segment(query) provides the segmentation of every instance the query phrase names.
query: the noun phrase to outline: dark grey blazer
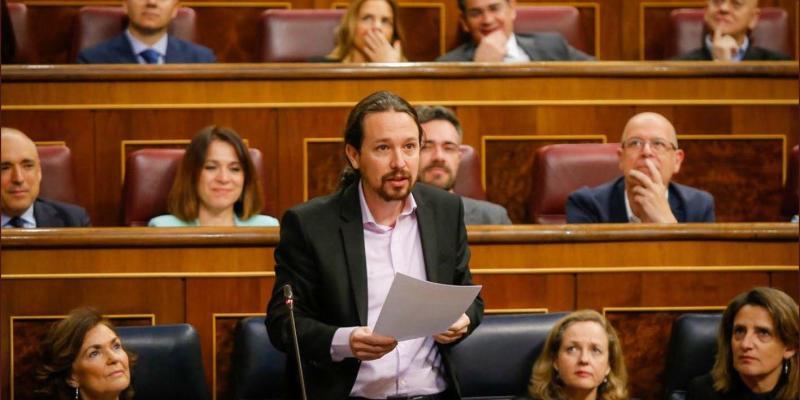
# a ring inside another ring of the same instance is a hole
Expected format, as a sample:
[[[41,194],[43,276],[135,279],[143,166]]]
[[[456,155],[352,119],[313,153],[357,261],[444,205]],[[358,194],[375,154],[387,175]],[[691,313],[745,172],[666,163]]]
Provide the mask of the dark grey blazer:
[[[510,224],[512,223],[505,208],[500,205],[486,201],[479,200],[466,197],[462,197],[464,208],[465,225],[487,225]]]
[[[271,299],[268,305],[266,323],[270,339],[276,348],[288,353],[286,371],[293,399],[299,396],[288,314],[281,289],[287,282],[292,285],[295,298],[295,317],[308,395],[312,399],[344,399],[348,397],[356,378],[360,363],[356,358],[348,358],[340,362],[333,362],[330,353],[331,341],[338,327],[367,326],[367,276],[362,217],[357,183],[355,183],[329,196],[316,198],[288,210],[282,218],[280,240],[275,252],[275,282]],[[469,255],[462,202],[458,196],[422,183],[417,183],[412,191],[417,205],[416,212],[428,281],[448,284],[471,285],[471,275],[468,267]],[[482,320],[483,302],[479,296],[466,312],[471,322],[469,329],[470,334]],[[439,347],[447,372],[446,376],[451,388],[458,388],[448,360],[449,345]]]
[[[567,223],[624,223],[629,222],[624,201],[624,176],[593,188],[584,187],[572,193],[568,198],[566,204]],[[707,192],[675,183],[669,183],[669,202],[671,210],[678,222],[714,222],[715,220],[713,196]]]
[[[134,64],[138,62],[131,43],[123,31],[122,33],[110,39],[95,46],[82,50],[77,57],[77,63],[86,64],[121,64],[130,63]],[[213,51],[208,48],[168,35],[167,50],[165,56],[165,63],[212,63],[217,61]]]
[[[752,41],[751,44],[748,48],[743,57],[743,61],[767,61],[772,60],[776,61],[781,60],[792,60],[789,56],[784,54],[760,47],[752,45]],[[692,51],[674,58],[675,60],[696,61],[709,61],[713,60],[710,50],[704,45]]]
[[[594,60],[594,58],[576,49],[568,44],[564,37],[557,33],[537,33],[535,34],[515,34],[518,44],[525,52],[530,57],[531,61],[585,61]],[[473,61],[477,45],[474,41],[470,41],[435,59],[438,61]]]
[[[45,228],[50,227],[85,227],[90,225],[90,220],[88,215],[84,209],[78,206],[70,204],[42,198],[37,198],[34,203],[34,217],[36,221],[37,227]]]

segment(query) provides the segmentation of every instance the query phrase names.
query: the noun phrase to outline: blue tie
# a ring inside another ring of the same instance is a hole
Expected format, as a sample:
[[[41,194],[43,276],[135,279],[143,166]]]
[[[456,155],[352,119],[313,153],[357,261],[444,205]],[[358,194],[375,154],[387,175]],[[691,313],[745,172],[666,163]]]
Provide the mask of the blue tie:
[[[17,216],[16,216],[12,218],[11,219],[8,224],[12,227],[17,228],[24,228],[24,221],[21,217]]]
[[[139,53],[139,54],[147,63],[148,64],[156,64],[158,63],[160,54],[156,51],[152,49],[146,49]]]

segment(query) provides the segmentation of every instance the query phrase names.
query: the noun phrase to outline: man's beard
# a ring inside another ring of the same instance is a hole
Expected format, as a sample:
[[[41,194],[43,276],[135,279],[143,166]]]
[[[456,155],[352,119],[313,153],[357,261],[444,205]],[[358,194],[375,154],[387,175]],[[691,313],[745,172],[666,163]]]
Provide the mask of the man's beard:
[[[384,201],[390,201],[405,200],[408,196],[415,183],[415,180],[408,171],[400,170],[388,173],[381,178],[381,185],[378,194]],[[392,178],[406,178],[408,181],[408,186],[401,189],[393,189],[389,183],[388,190],[386,185]]]
[[[422,171],[421,176],[426,176],[427,173],[434,168],[441,168],[448,174],[448,179],[441,186],[433,181],[424,182],[427,183],[432,184],[447,191],[451,191],[455,184],[455,175],[451,169],[442,161],[434,161],[430,164]]]

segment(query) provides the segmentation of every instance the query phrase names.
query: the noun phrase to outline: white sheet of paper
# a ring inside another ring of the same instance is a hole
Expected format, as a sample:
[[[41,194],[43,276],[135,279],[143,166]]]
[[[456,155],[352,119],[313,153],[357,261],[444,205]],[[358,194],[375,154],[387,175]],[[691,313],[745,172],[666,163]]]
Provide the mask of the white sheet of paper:
[[[403,274],[397,273],[372,332],[382,335],[393,337],[400,341],[435,335],[446,331],[467,309],[480,291],[482,286],[478,285],[471,286],[447,285],[416,279]]]

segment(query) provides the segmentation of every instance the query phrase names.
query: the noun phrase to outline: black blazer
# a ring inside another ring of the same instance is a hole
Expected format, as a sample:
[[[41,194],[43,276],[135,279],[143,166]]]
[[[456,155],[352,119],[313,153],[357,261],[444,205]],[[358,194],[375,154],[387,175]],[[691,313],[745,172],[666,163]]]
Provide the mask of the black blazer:
[[[743,61],[767,61],[792,60],[788,55],[753,45],[751,40],[751,43],[743,57]],[[704,45],[690,52],[674,58],[675,60],[694,61],[709,61],[713,60],[710,50]]]
[[[138,62],[131,43],[127,36],[123,32],[116,36],[95,46],[82,50],[77,57],[77,63],[86,64],[137,64]],[[217,61],[213,51],[208,48],[169,35],[167,41],[167,50],[165,56],[165,63],[212,63]]]
[[[34,203],[34,217],[36,221],[37,227],[45,228],[50,227],[85,227],[90,225],[90,220],[85,210],[79,206],[42,198],[37,198]]]
[[[624,201],[624,177],[620,177],[615,180],[593,188],[584,187],[570,194],[566,202],[567,223],[629,223]],[[713,196],[707,192],[675,183],[669,183],[669,202],[671,210],[678,222],[714,222],[715,220]]]
[[[293,287],[297,329],[309,399],[347,399],[355,380],[361,362],[354,358],[348,358],[340,362],[332,362],[330,348],[334,333],[338,327],[367,325],[367,281],[363,229],[357,182],[336,193],[317,198],[288,210],[282,218],[280,240],[275,252],[275,283],[267,311],[266,323],[271,341],[279,349],[288,353],[286,370],[294,397],[299,397],[288,315],[281,290],[283,285],[290,283]],[[469,258],[463,208],[460,197],[418,182],[412,191],[417,205],[416,212],[428,281],[464,285],[472,284],[468,264]],[[482,318],[483,302],[479,295],[466,312],[471,322],[468,335],[478,326]],[[439,346],[446,369],[449,386],[457,390],[457,384],[449,366],[448,346]]]
[[[738,377],[733,380],[731,390],[726,393],[717,392],[713,387],[713,379],[710,373],[696,378],[691,381],[688,387],[686,399],[689,400],[769,400],[776,399],[778,393],[785,383],[785,375],[782,375],[776,387],[769,393],[756,394],[750,391],[741,381]]]

